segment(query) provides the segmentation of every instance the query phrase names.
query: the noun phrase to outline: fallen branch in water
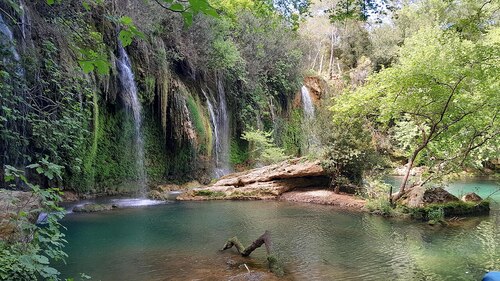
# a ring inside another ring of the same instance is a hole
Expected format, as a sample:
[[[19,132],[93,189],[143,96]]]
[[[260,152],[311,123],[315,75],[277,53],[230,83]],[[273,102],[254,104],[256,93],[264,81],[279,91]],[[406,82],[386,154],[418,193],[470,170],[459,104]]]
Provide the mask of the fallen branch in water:
[[[282,264],[278,260],[272,253],[272,242],[270,236],[270,232],[266,230],[259,238],[252,242],[252,244],[245,248],[241,242],[240,242],[236,236],[228,239],[221,250],[222,251],[232,248],[234,246],[241,255],[245,257],[249,256],[254,250],[260,247],[264,244],[266,245],[267,259],[269,264],[269,268],[271,272],[278,276],[283,276],[284,275]]]

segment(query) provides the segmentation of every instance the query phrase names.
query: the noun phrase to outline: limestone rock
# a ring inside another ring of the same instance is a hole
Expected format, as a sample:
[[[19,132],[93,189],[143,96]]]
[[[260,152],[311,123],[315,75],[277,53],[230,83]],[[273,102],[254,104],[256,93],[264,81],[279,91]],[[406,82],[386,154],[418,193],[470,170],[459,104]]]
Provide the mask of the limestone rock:
[[[301,157],[276,164],[239,173],[230,174],[223,177],[210,187],[194,189],[179,196],[177,200],[196,200],[219,199],[274,199],[284,193],[296,188],[315,187],[325,187],[329,185],[329,179],[318,161],[307,161]]]
[[[462,201],[467,202],[481,202],[482,200],[482,198],[480,196],[473,192],[465,194],[462,198]]]
[[[419,207],[423,207],[426,205],[436,203],[446,203],[450,202],[459,201],[458,198],[442,188],[434,188],[428,189],[424,187],[420,186],[414,187],[407,193],[401,198],[401,202],[408,207],[415,208]]]

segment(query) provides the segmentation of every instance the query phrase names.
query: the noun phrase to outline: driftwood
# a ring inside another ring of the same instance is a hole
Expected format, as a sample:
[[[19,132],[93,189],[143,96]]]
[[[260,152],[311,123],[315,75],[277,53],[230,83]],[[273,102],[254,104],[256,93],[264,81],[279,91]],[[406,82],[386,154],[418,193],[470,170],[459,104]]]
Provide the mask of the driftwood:
[[[272,242],[270,236],[270,232],[266,230],[261,236],[254,241],[248,247],[244,247],[242,243],[238,239],[236,236],[228,239],[221,250],[223,251],[231,248],[234,246],[240,254],[244,257],[248,256],[256,249],[260,247],[265,244],[269,266],[270,271],[279,276],[283,276],[284,272],[283,271],[283,267],[281,263],[272,253]]]

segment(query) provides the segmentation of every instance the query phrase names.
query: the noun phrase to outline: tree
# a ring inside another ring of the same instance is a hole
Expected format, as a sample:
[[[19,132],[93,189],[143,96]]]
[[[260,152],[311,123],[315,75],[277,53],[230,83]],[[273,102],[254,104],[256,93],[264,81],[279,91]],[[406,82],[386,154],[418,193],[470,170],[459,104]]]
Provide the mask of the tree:
[[[391,126],[390,132],[395,140],[404,145],[402,149],[408,158],[406,172],[399,191],[392,199],[396,200],[405,193],[411,169],[419,162],[429,165],[433,174],[418,184],[424,184],[433,178],[457,168],[467,162],[472,152],[481,147],[498,144],[500,99],[498,92],[499,83],[497,78],[500,74],[500,28],[492,29],[481,41],[474,42],[460,38],[460,34],[436,28],[424,28],[406,41],[399,54],[400,58],[399,62],[391,68],[386,69],[373,76],[365,87],[344,96],[337,102],[333,109],[337,117],[355,114],[367,117],[379,126],[387,128]],[[401,140],[406,139],[406,143]]]

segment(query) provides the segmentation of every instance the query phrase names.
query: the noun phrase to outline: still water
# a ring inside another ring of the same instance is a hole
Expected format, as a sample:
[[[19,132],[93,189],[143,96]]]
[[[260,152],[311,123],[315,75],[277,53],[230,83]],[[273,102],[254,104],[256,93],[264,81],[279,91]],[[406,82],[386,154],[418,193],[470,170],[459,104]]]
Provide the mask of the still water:
[[[385,218],[370,214],[344,211],[328,206],[269,201],[215,201],[211,202],[176,202],[140,208],[123,209],[94,214],[68,214],[63,221],[69,245],[65,248],[68,254],[67,265],[59,267],[64,277],[75,276],[82,272],[92,276],[93,280],[225,280],[247,269],[227,266],[227,259],[237,259],[235,250],[218,252],[227,238],[237,235],[244,244],[249,244],[267,229],[271,231],[275,249],[284,261],[288,280],[478,280],[488,270],[500,270],[500,212],[494,209],[489,216],[470,218],[450,227],[433,227],[423,223]],[[264,248],[255,251],[245,262],[252,269],[266,268]]]

